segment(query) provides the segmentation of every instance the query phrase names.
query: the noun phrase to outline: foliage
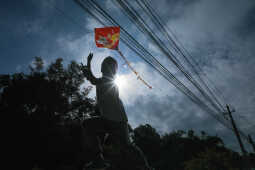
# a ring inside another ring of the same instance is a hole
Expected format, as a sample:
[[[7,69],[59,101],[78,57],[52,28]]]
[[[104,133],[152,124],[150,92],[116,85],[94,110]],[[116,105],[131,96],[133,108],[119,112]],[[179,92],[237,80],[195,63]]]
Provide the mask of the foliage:
[[[19,161],[21,167],[32,166],[32,162],[36,161],[45,166],[49,165],[54,166],[53,162],[60,160],[70,160],[74,159],[75,147],[72,143],[72,139],[69,134],[72,128],[67,128],[69,122],[77,120],[82,120],[86,114],[94,111],[94,100],[87,97],[91,88],[80,88],[84,81],[84,77],[81,71],[81,66],[75,62],[71,62],[65,69],[62,63],[62,59],[59,58],[45,70],[42,58],[36,57],[30,69],[30,74],[16,73],[12,75],[0,75],[0,112],[4,117],[3,119],[6,123],[6,137],[10,152],[13,160]],[[67,125],[61,127],[63,123]]]
[[[33,116],[38,116],[41,114],[38,112],[43,112],[41,116],[46,116],[47,113],[50,118],[60,117],[56,115],[60,115],[63,117],[82,118],[83,114],[93,110],[93,105],[94,101],[87,96],[91,88],[89,87],[80,89],[80,87],[84,81],[84,77],[81,71],[81,66],[74,61],[70,63],[65,70],[61,58],[58,59],[48,67],[47,71],[42,72],[43,68],[43,60],[37,56],[34,61],[32,66],[30,66],[31,73],[27,75],[23,73],[18,73],[11,75],[1,75],[1,86],[2,92],[1,99],[1,104],[5,108],[12,108],[15,106],[16,110],[20,109],[19,111],[25,112],[29,115],[33,113],[32,117]]]
[[[204,152],[200,153],[197,157],[185,162],[185,170],[237,170],[239,169],[237,163],[233,157],[232,153],[230,152],[220,152],[214,149],[208,149]]]

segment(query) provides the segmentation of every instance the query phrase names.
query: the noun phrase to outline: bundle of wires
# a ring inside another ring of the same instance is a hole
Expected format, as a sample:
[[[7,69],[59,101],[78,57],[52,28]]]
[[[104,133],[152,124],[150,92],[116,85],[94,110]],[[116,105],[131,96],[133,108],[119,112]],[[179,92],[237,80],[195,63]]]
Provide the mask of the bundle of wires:
[[[196,95],[182,82],[164,66],[142,45],[124,28],[108,13],[94,0],[74,0],[81,8],[89,14],[97,21],[104,26],[110,26],[108,25],[119,26],[121,29],[121,35],[120,39],[129,48],[134,52],[150,66],[153,68],[171,84],[173,85],[203,110],[215,119],[221,124],[232,131],[233,129],[229,121],[225,120],[222,115],[223,107],[219,100],[217,96],[209,87],[203,79],[198,71],[186,55],[187,53],[190,56],[186,49],[179,47],[172,37],[168,33],[163,24],[158,14],[153,9],[146,0],[135,0],[139,6],[150,18],[155,25],[158,25],[158,29],[163,36],[167,38],[168,43],[172,45],[177,54],[183,57],[185,61],[189,66],[192,70],[192,72],[188,71],[181,62],[176,56],[164,42],[164,40],[156,34],[132,5],[126,0],[112,0],[121,8],[123,12],[137,27],[142,33],[151,39],[151,40],[166,57],[175,65],[178,70],[180,70],[187,79],[200,93],[204,97],[202,99]],[[247,140],[249,139],[241,130],[240,132],[241,136]],[[195,79],[192,73],[193,73],[197,76],[200,83]]]

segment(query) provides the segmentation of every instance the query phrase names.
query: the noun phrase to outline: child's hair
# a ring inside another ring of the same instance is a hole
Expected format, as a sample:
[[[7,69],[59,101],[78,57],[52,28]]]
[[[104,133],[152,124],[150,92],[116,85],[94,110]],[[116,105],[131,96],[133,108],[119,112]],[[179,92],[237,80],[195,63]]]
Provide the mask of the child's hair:
[[[113,58],[109,56],[105,58],[102,63],[101,68],[101,72],[104,74],[102,75],[113,76],[116,74],[118,67],[117,61]]]

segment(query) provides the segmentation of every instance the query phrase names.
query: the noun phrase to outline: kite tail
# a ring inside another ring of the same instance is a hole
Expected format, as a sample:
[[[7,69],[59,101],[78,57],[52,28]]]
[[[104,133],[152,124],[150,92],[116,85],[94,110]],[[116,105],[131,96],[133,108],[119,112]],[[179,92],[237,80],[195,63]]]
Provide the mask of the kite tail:
[[[120,55],[124,60],[130,69],[134,72],[137,77],[138,81],[139,80],[149,88],[152,89],[152,85],[151,87],[144,79],[143,80],[136,70],[132,67],[130,63],[118,48],[116,49]]]

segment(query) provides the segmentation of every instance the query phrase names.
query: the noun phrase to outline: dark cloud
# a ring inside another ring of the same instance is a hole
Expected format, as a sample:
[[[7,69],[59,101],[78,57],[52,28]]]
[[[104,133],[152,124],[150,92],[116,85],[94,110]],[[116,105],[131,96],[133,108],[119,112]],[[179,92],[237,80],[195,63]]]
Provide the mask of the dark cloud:
[[[188,9],[195,3],[199,2],[201,0],[167,0],[163,0],[159,3],[155,1],[151,1],[153,7],[155,7],[156,11],[161,11],[159,12],[163,14],[162,17],[163,18],[168,20],[171,19],[178,19],[178,18],[183,16],[183,15],[186,11]]]
[[[248,38],[252,35],[253,36],[255,36],[254,33],[255,35],[255,4],[254,7],[248,11],[247,12],[244,18],[239,27],[236,28],[236,30],[240,35],[240,36],[244,38]]]

